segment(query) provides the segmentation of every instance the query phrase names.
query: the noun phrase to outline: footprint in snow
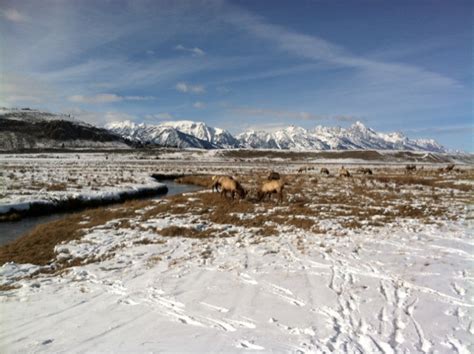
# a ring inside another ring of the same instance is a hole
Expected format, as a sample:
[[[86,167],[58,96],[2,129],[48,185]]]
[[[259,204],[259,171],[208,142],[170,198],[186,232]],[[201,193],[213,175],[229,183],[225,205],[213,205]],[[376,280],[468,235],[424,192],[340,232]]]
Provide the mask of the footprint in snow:
[[[240,340],[237,344],[236,346],[239,348],[257,350],[264,350],[265,348],[261,346],[254,344],[249,341],[245,340]]]
[[[210,304],[209,304],[205,302],[199,302],[203,305],[207,307],[222,313],[226,313],[230,311],[226,308]]]

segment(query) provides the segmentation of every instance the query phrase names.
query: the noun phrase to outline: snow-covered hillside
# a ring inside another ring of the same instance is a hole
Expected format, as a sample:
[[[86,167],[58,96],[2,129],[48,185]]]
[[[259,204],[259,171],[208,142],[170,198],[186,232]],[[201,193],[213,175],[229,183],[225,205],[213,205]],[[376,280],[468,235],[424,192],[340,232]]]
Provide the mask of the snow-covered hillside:
[[[125,140],[120,136],[102,128],[99,128],[76,119],[70,115],[66,114],[55,114],[27,108],[19,109],[14,109],[0,108],[0,150],[4,150],[9,151],[23,149],[73,148],[118,149],[129,148],[129,142]]]
[[[118,134],[127,139],[144,144],[152,144],[160,146],[183,148],[201,148],[205,149],[216,148],[217,146],[208,141],[182,131],[177,129],[170,125],[158,125],[136,124],[130,121],[125,121],[121,122],[113,122],[106,125],[105,128],[112,132]],[[192,132],[196,133],[201,132],[196,129]]]

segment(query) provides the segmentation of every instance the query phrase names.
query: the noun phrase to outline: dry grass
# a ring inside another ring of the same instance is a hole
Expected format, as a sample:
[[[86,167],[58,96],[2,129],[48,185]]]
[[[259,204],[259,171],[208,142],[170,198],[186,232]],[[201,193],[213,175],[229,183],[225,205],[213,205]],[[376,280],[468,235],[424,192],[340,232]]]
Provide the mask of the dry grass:
[[[193,228],[185,227],[173,226],[169,226],[171,227],[164,228],[158,231],[162,236],[169,237],[176,237],[199,238],[205,238],[214,237],[216,230],[210,229],[206,229],[205,231],[201,231]]]
[[[198,176],[200,175],[192,175],[190,176],[185,176],[175,179],[175,182],[182,184],[190,184],[205,187],[211,187],[212,181],[212,176],[206,175]]]
[[[90,228],[107,223],[108,221],[121,218],[129,218],[137,216],[135,211],[141,208],[148,203],[145,201],[132,201],[124,203],[122,207],[113,209],[109,208],[97,208],[73,214],[59,220],[44,224],[38,226],[20,238],[6,245],[0,246],[0,265],[6,262],[27,263],[42,265],[46,265],[55,259],[54,247],[58,244],[81,238],[85,232],[84,227]],[[89,222],[85,225],[80,223],[85,220]]]
[[[231,237],[234,233],[216,228],[211,224],[226,224],[251,230],[254,235],[264,237],[278,235],[278,227],[289,227],[317,234],[326,234],[320,222],[326,220],[337,224],[346,229],[357,229],[365,227],[378,227],[397,222],[401,219],[415,219],[422,223],[432,223],[438,220],[452,220],[461,217],[466,204],[472,202],[473,196],[471,188],[464,188],[469,184],[459,184],[449,176],[441,176],[434,173],[422,176],[405,174],[401,170],[390,173],[378,171],[377,175],[368,177],[355,177],[350,179],[326,178],[317,183],[306,175],[288,175],[283,177],[290,183],[285,190],[284,202],[278,205],[276,201],[258,202],[251,196],[244,200],[232,200],[221,197],[218,193],[204,192],[170,197],[163,201],[129,201],[116,208],[98,208],[70,215],[63,219],[39,226],[26,235],[7,245],[0,247],[0,264],[10,261],[46,265],[55,260],[54,245],[83,237],[85,229],[103,225],[109,221],[120,219],[114,228],[128,228],[150,219],[174,216],[194,216],[197,222],[212,225],[204,230],[191,227],[172,226],[159,230],[150,230],[164,237],[187,237],[199,239],[218,237]],[[262,172],[256,180],[254,174],[238,176],[245,186],[255,188],[266,177]],[[210,186],[210,175],[186,176],[181,182]],[[158,239],[136,241],[137,244],[159,243],[164,241]],[[77,259],[63,267],[97,260],[91,259],[85,260]],[[463,180],[473,181],[474,177],[472,171],[463,174]],[[85,219],[89,223],[81,224]]]

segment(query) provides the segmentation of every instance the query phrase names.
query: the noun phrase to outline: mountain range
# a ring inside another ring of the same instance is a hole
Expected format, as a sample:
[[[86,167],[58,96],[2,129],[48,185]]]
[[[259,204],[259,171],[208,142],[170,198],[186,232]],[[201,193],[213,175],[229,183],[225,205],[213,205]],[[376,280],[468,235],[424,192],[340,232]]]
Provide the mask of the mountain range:
[[[448,152],[445,148],[432,139],[410,139],[401,133],[380,133],[369,128],[360,122],[356,122],[348,128],[318,126],[310,130],[295,126],[291,126],[271,132],[265,131],[248,130],[234,137],[231,133],[223,129],[211,127],[202,122],[184,121],[165,122],[157,125],[137,124],[130,121],[108,123],[105,128],[114,133],[118,134],[127,139],[144,144],[153,144],[164,146],[203,148],[238,148],[261,149],[306,150],[405,150],[417,151]]]
[[[308,150],[403,150],[437,152],[444,153],[448,150],[432,139],[410,139],[401,133],[383,133],[374,131],[358,121],[348,128],[316,126],[312,129],[306,129],[292,125],[272,132],[267,131],[249,130],[235,136],[226,130],[209,126],[202,122],[195,122],[186,120],[165,122],[155,125],[128,121],[112,122],[102,128],[82,122],[67,114],[55,114],[26,108],[20,109],[0,108],[0,150],[34,149],[41,148],[128,148],[144,146],[154,146],[179,148],[224,149],[240,148],[253,149]]]

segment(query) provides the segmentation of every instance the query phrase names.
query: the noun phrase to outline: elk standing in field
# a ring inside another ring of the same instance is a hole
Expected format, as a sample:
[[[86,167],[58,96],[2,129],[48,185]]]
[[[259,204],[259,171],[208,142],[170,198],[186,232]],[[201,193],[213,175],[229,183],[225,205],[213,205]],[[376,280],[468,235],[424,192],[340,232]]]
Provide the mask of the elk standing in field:
[[[455,165],[456,164],[450,164],[445,168],[445,172],[448,173],[452,171],[454,169]]]
[[[351,177],[351,175],[349,171],[343,166],[342,166],[339,171],[339,176],[342,177]]]
[[[280,174],[276,172],[272,171],[271,172],[267,178],[267,180],[271,181],[272,180],[280,180]]]
[[[416,165],[412,164],[407,164],[409,165],[406,165],[405,169],[405,173],[408,174],[412,172],[416,172]]]
[[[366,175],[366,174],[368,175],[372,175],[373,173],[371,169],[369,168],[365,168],[361,167],[357,169],[357,173],[360,173]]]
[[[329,175],[330,173],[328,169],[326,168],[321,168],[320,170],[320,174],[322,174]]]
[[[279,197],[279,202],[281,203],[283,199],[283,191],[285,183],[283,180],[279,179],[280,180],[276,180],[268,181],[264,182],[258,191],[258,200],[261,201],[267,194],[271,199],[271,194],[276,193]]]
[[[223,196],[227,197],[227,193],[230,192],[232,200],[234,199],[236,193],[239,195],[240,199],[244,199],[246,195],[246,192],[239,182],[231,177],[226,176],[222,176],[219,181],[219,184],[221,188],[221,197]]]
[[[221,185],[221,181],[224,177],[227,178],[233,179],[233,177],[231,176],[221,176],[216,175],[212,176],[212,191],[220,192],[219,189],[219,188]]]

